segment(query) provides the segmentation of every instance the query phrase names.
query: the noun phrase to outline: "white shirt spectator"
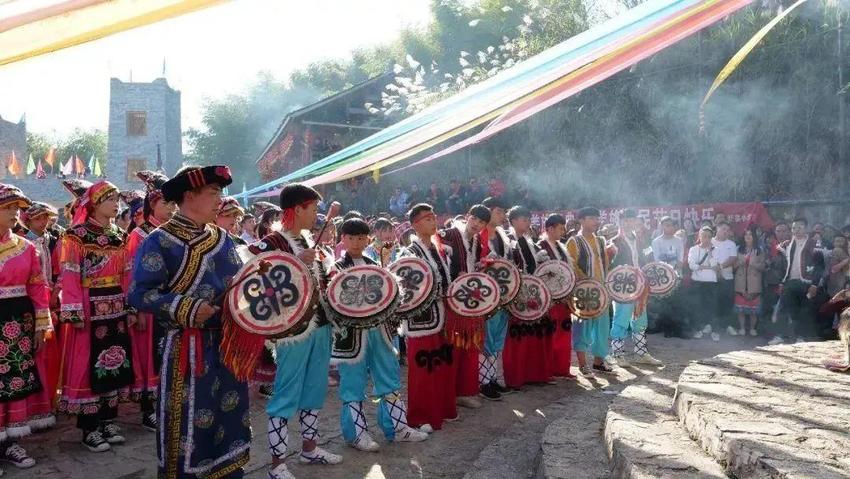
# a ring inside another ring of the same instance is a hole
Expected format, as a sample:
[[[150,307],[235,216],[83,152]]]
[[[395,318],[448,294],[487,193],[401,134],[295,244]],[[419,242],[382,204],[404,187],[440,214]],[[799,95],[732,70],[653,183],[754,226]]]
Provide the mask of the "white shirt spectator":
[[[715,255],[718,261],[718,264],[722,264],[730,258],[734,258],[737,257],[737,246],[733,241],[728,239],[721,241],[712,238],[712,243],[715,248]],[[722,278],[725,280],[734,280],[734,270],[733,266],[723,267],[721,271]]]
[[[720,264],[716,255],[716,248],[708,249],[702,248],[699,244],[690,248],[688,255],[688,265],[692,272],[692,280],[702,282],[717,282],[718,280],[716,271],[712,268]],[[713,269],[700,269],[708,267]]]
[[[652,242],[652,249],[654,260],[673,265],[678,262],[680,264],[684,262],[684,246],[682,240],[674,236],[667,238],[662,235],[655,238]]]

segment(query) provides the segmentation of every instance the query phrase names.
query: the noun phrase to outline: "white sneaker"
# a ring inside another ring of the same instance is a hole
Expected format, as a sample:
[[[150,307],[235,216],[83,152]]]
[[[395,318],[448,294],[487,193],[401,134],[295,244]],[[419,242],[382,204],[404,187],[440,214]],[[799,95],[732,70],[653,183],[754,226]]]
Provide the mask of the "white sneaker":
[[[739,334],[737,330],[733,327],[732,326],[728,326],[726,330],[728,335],[732,336],[736,336]]]
[[[299,460],[301,463],[308,464],[333,465],[341,463],[343,458],[339,455],[331,453],[317,446],[314,450],[307,452],[302,450],[299,456]]]
[[[663,364],[663,362],[653,357],[648,353],[647,353],[637,358],[635,362],[639,364],[652,365],[658,366]]]
[[[372,438],[369,433],[364,431],[357,440],[350,444],[353,448],[366,452],[378,452],[380,449],[380,445],[376,442]]]
[[[703,331],[697,331],[697,332],[693,334],[693,339],[702,339],[704,335]]]
[[[459,406],[471,409],[477,409],[481,407],[482,403],[476,398],[469,396],[461,396],[456,399],[456,404]]]
[[[285,463],[281,463],[276,467],[268,472],[269,479],[295,479],[295,477],[288,469]]]
[[[424,433],[429,434],[433,433],[434,431],[431,425],[429,424],[424,424],[418,428],[419,431]]]
[[[709,324],[704,327],[702,331],[705,334],[710,334],[712,331],[712,326]]]
[[[580,375],[586,378],[594,378],[595,376],[590,366],[582,366],[584,367],[579,367],[579,371]]]
[[[739,328],[737,332],[738,335],[741,336],[746,336],[746,329],[744,328]]]
[[[784,341],[782,337],[778,335],[774,337],[768,342],[768,345],[776,345],[784,343]]]
[[[17,444],[13,444],[7,448],[2,458],[3,461],[10,463],[19,468],[24,469],[32,467],[36,464],[35,460],[29,456],[24,448]]]
[[[405,427],[402,431],[396,432],[394,441],[399,442],[419,442],[427,440],[429,437],[428,433],[408,427]]]
[[[720,337],[719,333],[711,333],[711,337],[712,341],[717,342],[719,342],[720,338]]]
[[[759,336],[758,335],[758,333],[756,329],[755,328],[751,328],[749,332],[749,335],[753,337]]]
[[[622,368],[629,367],[631,366],[631,364],[626,357],[621,357],[617,359],[616,359],[614,363],[613,364]]]

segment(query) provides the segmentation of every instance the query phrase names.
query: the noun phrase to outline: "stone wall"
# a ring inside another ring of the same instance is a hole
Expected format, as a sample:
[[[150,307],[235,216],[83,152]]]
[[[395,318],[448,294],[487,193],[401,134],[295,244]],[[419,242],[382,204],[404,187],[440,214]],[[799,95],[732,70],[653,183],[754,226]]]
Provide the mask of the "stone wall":
[[[128,160],[143,160],[145,169],[157,170],[157,157],[161,158],[163,168],[166,174],[171,175],[182,165],[182,143],[180,93],[170,88],[165,79],[161,78],[149,83],[126,83],[114,78],[111,81],[108,149],[109,179],[123,189],[132,188],[141,188],[141,183],[133,177],[128,180]],[[132,135],[128,129],[129,112],[144,112],[146,127],[144,134]]]
[[[26,139],[26,126],[25,122],[15,123],[0,118],[0,158],[3,168],[0,177],[6,174],[5,167],[13,151],[19,162],[22,162],[22,166],[25,167],[28,154]]]

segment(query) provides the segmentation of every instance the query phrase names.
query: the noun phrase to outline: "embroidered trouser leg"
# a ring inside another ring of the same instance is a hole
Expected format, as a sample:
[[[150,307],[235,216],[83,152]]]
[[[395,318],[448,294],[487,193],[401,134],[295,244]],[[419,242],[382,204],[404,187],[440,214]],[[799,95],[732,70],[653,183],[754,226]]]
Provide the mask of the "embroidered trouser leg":
[[[268,440],[270,453],[273,457],[284,458],[288,448],[288,420],[284,418],[274,417],[268,417]]]

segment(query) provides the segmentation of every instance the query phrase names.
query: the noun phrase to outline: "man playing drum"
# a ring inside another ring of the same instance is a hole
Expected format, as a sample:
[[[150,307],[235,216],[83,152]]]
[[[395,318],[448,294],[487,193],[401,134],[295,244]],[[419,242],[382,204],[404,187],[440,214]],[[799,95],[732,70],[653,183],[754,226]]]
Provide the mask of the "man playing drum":
[[[479,360],[479,377],[482,387],[494,382],[496,391],[500,394],[509,394],[515,391],[506,386],[504,375],[504,368],[502,356],[506,339],[509,315],[506,308],[500,308],[494,315],[485,322],[485,340]],[[487,197],[482,204],[491,210],[491,218],[486,229],[486,233],[482,233],[482,237],[486,239],[481,246],[486,246],[484,254],[513,260],[513,245],[502,227],[506,218],[506,206],[500,198]]]
[[[614,251],[614,247],[606,247],[605,240],[596,234],[599,224],[599,210],[590,206],[578,210],[577,217],[580,223],[579,233],[568,240],[566,247],[578,279],[591,278],[602,284],[605,280],[611,256]],[[572,334],[573,345],[579,364],[581,374],[585,377],[593,377],[593,370],[609,373],[614,371],[604,360],[608,354],[610,327],[607,308],[598,317],[574,322]],[[586,354],[591,353],[594,357],[592,369],[587,363]]]
[[[504,365],[505,379],[509,387],[518,388],[529,383],[548,383],[552,377],[552,371],[550,359],[554,326],[550,318],[546,316],[532,324],[526,324],[512,315],[504,350]],[[530,239],[531,211],[522,206],[514,206],[507,212],[516,246],[514,250],[514,261],[519,269],[524,273],[531,275],[535,273],[538,263],[549,258],[547,253],[538,249],[537,245]]]
[[[342,405],[340,416],[341,430],[344,438],[349,445],[362,451],[377,452],[380,446],[370,436],[362,404],[367,398],[366,394],[367,382],[371,375],[375,396],[380,397],[377,417],[379,425],[388,441],[419,442],[427,439],[429,434],[410,428],[407,424],[406,406],[401,396],[400,368],[397,351],[392,345],[394,332],[387,323],[366,329],[342,326],[335,336],[332,362],[337,363],[340,376],[339,394]],[[361,265],[379,265],[376,261],[363,255],[364,248],[369,244],[370,227],[363,219],[352,218],[342,223],[339,229],[345,251],[335,265],[338,271]]]
[[[288,422],[298,411],[302,440],[302,449],[298,459],[304,464],[339,464],[343,458],[317,446],[318,433],[318,415],[327,395],[329,365],[331,353],[331,326],[324,316],[322,308],[318,308],[304,331],[291,337],[276,341],[276,363],[287,367],[277,367],[273,394],[265,408],[268,415],[268,437],[273,469],[268,473],[271,479],[288,479],[294,477],[288,470],[284,461],[288,445]],[[321,289],[325,286],[333,257],[318,258],[312,240],[305,236],[316,222],[321,195],[310,187],[296,183],[285,185],[280,193],[280,207],[282,211],[283,230],[272,232],[250,247],[250,251],[255,254],[278,250],[293,254],[306,264],[317,278]]]
[[[623,350],[626,339],[631,332],[637,364],[659,365],[663,364],[648,353],[646,342],[648,288],[636,302],[626,303],[613,302],[613,320],[611,330],[611,344],[612,354],[617,364],[624,367],[629,365]],[[645,241],[642,234],[642,222],[634,209],[627,209],[620,215],[620,233],[612,241],[618,250],[612,261],[612,267],[626,265],[641,268],[646,262],[647,258]]]
[[[451,331],[452,322],[470,322],[474,319],[460,317],[449,310],[448,315],[447,334],[455,336],[452,338],[457,366],[457,402],[460,406],[474,409],[482,406],[475,396],[479,394],[487,400],[500,400],[501,396],[493,384],[479,385],[479,357],[481,344],[464,334]],[[476,266],[482,258],[481,233],[489,223],[491,216],[489,208],[479,204],[471,207],[466,217],[466,222],[456,222],[452,227],[440,231],[440,241],[451,249],[451,278],[455,281],[461,274],[476,272]]]
[[[443,421],[452,421],[457,419],[454,354],[453,347],[443,334],[446,312],[446,300],[438,299],[430,308],[418,317],[408,319],[403,326],[407,341],[408,377],[408,422],[414,426],[429,426],[434,429],[441,429]],[[442,295],[448,290],[451,280],[450,274],[449,255],[446,248],[435,243],[433,238],[437,231],[437,221],[432,206],[422,203],[413,206],[407,216],[415,232],[407,252],[428,262]]]
[[[570,372],[572,349],[571,329],[572,325],[569,308],[564,302],[553,304],[549,314],[550,318],[555,324],[555,332],[552,340],[551,363],[553,377],[575,378]],[[550,259],[561,261],[569,264],[569,257],[561,242],[566,233],[566,221],[563,215],[557,214],[550,214],[545,221],[546,237],[538,241],[538,246],[547,253]]]

